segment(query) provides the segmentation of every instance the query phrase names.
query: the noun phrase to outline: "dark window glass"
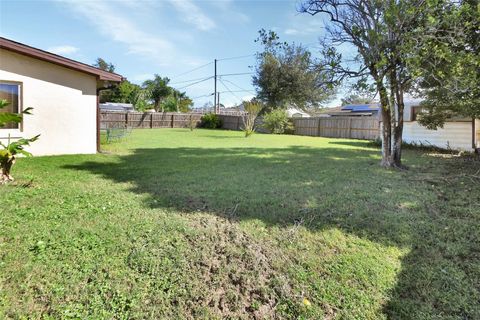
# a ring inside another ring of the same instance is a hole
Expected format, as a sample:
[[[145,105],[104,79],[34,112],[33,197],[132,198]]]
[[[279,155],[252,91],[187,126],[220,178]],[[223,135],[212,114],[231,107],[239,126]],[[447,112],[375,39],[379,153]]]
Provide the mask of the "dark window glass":
[[[0,112],[4,112],[17,113],[20,111],[20,85],[18,84],[4,83],[0,82],[0,100],[7,100],[9,104],[4,108],[0,109]],[[14,129],[19,128],[19,124],[15,123],[8,123],[1,129]]]

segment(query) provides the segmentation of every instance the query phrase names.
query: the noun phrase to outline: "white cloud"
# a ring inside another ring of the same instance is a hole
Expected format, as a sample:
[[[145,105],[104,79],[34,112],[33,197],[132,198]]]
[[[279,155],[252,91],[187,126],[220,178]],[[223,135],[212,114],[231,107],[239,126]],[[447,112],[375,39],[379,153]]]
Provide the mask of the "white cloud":
[[[80,50],[76,47],[69,45],[62,45],[60,46],[49,47],[47,50],[47,51],[60,55],[70,55],[75,53],[79,51]]]
[[[204,31],[210,30],[216,27],[215,22],[211,19],[196,5],[190,0],[170,0],[170,2],[173,6],[179,13],[184,21],[192,25],[197,29]]]
[[[300,32],[296,29],[290,28],[287,29],[283,32],[287,35],[295,35],[299,33]]]
[[[135,24],[128,14],[122,14],[116,10],[119,3],[114,3],[90,1],[62,1],[71,9],[85,19],[86,19],[104,35],[126,45],[128,49],[128,53],[137,54],[153,59],[160,65],[167,65],[172,62],[175,57],[175,49],[172,43],[165,39],[145,32]]]

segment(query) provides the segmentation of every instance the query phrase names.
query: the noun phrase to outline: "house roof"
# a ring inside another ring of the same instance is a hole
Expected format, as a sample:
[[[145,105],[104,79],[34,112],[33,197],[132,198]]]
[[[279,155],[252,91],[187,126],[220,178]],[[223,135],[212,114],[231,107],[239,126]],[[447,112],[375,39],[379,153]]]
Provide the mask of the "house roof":
[[[110,72],[70,59],[39,49],[8,39],[0,37],[0,48],[21,54],[52,63],[68,68],[81,72],[96,76],[99,80],[117,82],[122,82],[125,78],[118,74]]]

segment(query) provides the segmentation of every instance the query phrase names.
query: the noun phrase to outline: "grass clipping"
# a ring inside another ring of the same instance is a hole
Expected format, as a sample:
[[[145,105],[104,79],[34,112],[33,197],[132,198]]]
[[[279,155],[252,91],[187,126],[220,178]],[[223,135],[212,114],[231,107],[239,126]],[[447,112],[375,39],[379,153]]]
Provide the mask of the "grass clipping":
[[[158,234],[154,237],[149,237],[141,241],[129,257],[130,266],[146,276],[150,276],[152,281],[152,295],[142,304],[144,308],[151,305],[156,316],[180,316],[184,318],[224,318],[247,319],[282,318],[281,314],[287,309],[292,295],[288,279],[271,267],[272,252],[259,244],[233,223],[222,218],[195,213],[195,217],[189,216],[189,230],[181,232],[160,243],[152,242],[148,239],[158,239]],[[165,295],[157,295],[161,291]]]

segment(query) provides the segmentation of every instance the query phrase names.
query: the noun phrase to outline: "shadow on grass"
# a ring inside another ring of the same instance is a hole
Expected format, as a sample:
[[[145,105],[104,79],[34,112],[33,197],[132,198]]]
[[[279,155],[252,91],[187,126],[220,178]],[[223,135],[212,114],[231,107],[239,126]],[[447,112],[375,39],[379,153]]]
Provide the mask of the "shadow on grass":
[[[270,225],[287,226],[308,218],[311,223],[306,226],[313,232],[332,227],[384,244],[412,248],[403,261],[397,284],[384,311],[391,319],[419,319],[445,317],[468,319],[480,318],[478,278],[480,259],[478,228],[478,214],[474,216],[468,194],[461,192],[460,182],[449,189],[432,189],[429,182],[419,181],[417,172],[413,169],[408,172],[387,171],[378,166],[378,151],[364,149],[291,147],[282,149],[240,148],[210,149],[203,148],[137,149],[131,155],[120,156],[120,162],[110,163],[88,162],[66,168],[91,172],[116,182],[128,182],[133,184],[131,192],[149,194],[149,201],[145,205],[150,207],[172,208],[186,212],[206,211],[234,219],[259,219]],[[343,145],[365,146],[364,142],[337,143]]]

